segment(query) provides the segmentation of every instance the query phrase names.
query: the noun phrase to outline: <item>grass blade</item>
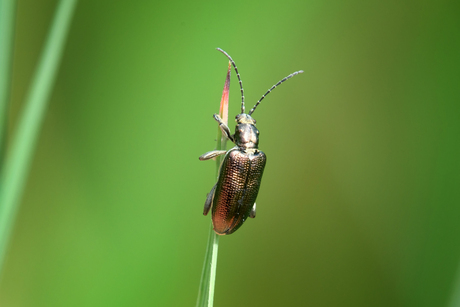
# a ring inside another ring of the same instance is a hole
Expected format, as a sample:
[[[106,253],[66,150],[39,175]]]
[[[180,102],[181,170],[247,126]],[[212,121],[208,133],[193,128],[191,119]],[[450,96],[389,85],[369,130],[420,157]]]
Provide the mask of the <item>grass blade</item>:
[[[213,230],[213,226],[211,222],[206,252],[201,278],[197,302],[197,307],[212,307],[213,305],[216,274],[219,237]],[[221,101],[219,114],[225,124],[228,124],[228,105],[230,81],[231,69],[231,62],[229,62],[227,74],[222,97]],[[221,130],[218,127],[216,150],[226,149],[226,137],[223,137]],[[216,157],[216,177],[217,179],[221,160],[223,156]]]
[[[58,5],[39,63],[32,80],[31,88],[26,98],[24,111],[21,116],[18,128],[13,138],[11,147],[5,160],[5,164],[0,175],[0,277],[9,239],[19,205],[22,192],[24,188],[33,153],[50,94],[53,86],[60,61],[71,19],[77,0],[61,0]]]

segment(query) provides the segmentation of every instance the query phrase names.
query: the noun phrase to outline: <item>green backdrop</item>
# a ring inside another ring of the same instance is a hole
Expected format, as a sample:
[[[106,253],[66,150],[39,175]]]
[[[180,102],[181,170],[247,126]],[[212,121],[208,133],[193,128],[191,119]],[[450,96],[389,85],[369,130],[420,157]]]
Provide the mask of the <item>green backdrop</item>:
[[[453,306],[460,254],[460,6],[457,1],[283,1],[79,1],[19,212],[0,285],[0,306],[195,306],[210,220],[202,215],[204,199],[214,183],[215,163],[198,161],[200,155],[214,148],[217,126],[211,115],[218,111],[228,60],[214,48],[220,47],[229,52],[239,67],[249,109],[270,86],[296,69],[306,71],[270,93],[254,114],[261,135],[260,148],[269,157],[258,199],[257,219],[247,221],[235,234],[220,239],[215,306]],[[9,131],[12,135],[57,3],[53,1],[18,0]],[[233,72],[230,99],[230,120],[238,113],[240,97],[236,76]]]

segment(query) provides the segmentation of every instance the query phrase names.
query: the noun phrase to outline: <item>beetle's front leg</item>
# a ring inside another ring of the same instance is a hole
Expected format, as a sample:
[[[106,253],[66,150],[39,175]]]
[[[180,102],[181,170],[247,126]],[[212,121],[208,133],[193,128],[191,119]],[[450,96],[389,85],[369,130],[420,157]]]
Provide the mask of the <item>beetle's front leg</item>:
[[[205,215],[206,216],[211,208],[214,196],[214,193],[217,185],[218,184],[214,185],[210,192],[207,196],[204,207],[203,215]]]
[[[234,142],[234,140],[232,136],[229,128],[222,120],[218,114],[214,114],[213,116],[215,120],[219,123],[219,126],[223,134],[229,139],[233,142]]]
[[[199,157],[199,160],[203,161],[206,160],[213,159],[217,157],[226,153],[228,151],[224,150],[215,150],[213,151],[207,152]]]
[[[256,216],[256,203],[254,203],[254,205],[252,209],[251,210],[250,214],[250,218],[255,218]]]

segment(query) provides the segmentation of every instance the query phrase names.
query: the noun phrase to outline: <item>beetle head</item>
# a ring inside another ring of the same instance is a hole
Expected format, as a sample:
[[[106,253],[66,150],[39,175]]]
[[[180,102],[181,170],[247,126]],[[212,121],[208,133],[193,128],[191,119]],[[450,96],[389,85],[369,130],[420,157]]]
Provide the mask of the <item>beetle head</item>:
[[[250,115],[243,113],[239,114],[238,114],[235,119],[238,124],[246,124],[255,125],[256,121]]]

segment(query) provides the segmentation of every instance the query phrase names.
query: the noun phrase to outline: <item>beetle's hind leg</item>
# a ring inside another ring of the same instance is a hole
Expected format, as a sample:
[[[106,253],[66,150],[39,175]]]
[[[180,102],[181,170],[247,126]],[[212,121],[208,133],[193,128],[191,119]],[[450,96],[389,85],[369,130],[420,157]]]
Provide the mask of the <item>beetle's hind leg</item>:
[[[233,136],[232,136],[229,128],[222,120],[218,114],[214,114],[213,116],[215,120],[219,123],[219,126],[222,132],[227,138],[233,142],[234,142]]]
[[[199,157],[199,160],[203,161],[206,160],[213,159],[217,157],[226,153],[228,151],[224,150],[215,150],[213,151],[207,152]]]
[[[255,218],[256,216],[256,203],[254,203],[254,205],[252,209],[251,210],[250,214],[250,218]]]
[[[214,194],[216,187],[217,183],[216,185],[214,185],[210,192],[207,195],[207,196],[204,207],[203,215],[207,215],[212,206],[213,198],[214,198]]]

